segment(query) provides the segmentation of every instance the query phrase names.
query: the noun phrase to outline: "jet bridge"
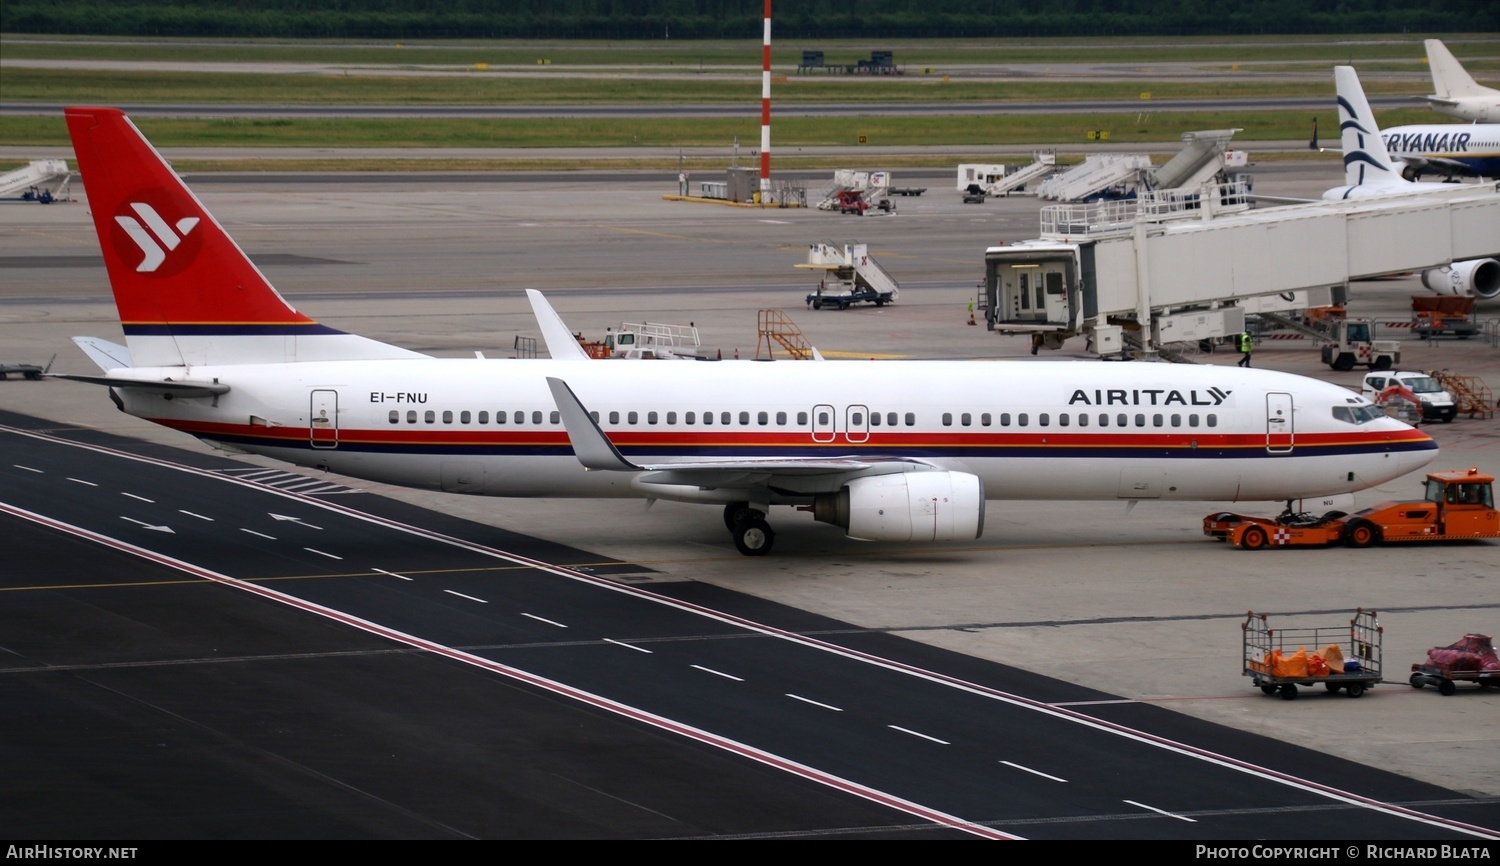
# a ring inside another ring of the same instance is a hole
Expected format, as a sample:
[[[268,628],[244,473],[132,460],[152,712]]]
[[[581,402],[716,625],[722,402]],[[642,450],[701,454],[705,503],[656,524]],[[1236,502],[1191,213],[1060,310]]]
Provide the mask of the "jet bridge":
[[[1242,329],[1245,312],[1272,312],[1327,303],[1328,290],[1358,278],[1438,267],[1500,255],[1500,194],[1496,183],[1452,185],[1452,189],[1249,210],[1246,187],[1239,182],[1205,185],[1195,194],[1173,191],[1147,193],[1137,201],[1043,207],[1040,238],[987,249],[984,293],[987,328],[1000,333],[1028,335],[1054,349],[1070,336],[1087,335],[1093,351],[1102,354],[1126,352],[1124,331],[1146,332],[1140,353],[1153,356],[1163,343],[1228,335]]]

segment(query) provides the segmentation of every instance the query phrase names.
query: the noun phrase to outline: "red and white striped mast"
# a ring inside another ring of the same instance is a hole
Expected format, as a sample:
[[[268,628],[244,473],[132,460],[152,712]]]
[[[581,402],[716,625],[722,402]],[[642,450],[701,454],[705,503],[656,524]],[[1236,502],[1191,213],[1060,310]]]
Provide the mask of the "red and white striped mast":
[[[770,193],[770,105],[771,71],[771,26],[772,0],[764,0],[763,47],[763,69],[761,123],[760,169],[760,199],[763,204],[768,201]]]

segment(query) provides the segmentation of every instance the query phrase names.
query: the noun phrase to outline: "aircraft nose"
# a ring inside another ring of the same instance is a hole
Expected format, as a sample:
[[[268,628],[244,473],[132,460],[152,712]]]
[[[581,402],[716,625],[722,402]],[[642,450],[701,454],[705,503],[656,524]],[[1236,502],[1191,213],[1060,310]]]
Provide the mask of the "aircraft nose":
[[[1439,447],[1435,440],[1419,430],[1413,430],[1409,440],[1412,446],[1400,452],[1399,463],[1403,473],[1414,471],[1424,467],[1435,460],[1439,453]]]

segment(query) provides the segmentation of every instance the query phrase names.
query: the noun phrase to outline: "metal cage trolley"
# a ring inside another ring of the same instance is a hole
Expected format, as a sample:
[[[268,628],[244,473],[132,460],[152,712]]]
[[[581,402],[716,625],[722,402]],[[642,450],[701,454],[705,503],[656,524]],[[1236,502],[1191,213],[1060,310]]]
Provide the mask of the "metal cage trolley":
[[[1330,693],[1345,692],[1350,698],[1359,698],[1369,688],[1381,681],[1383,632],[1375,612],[1358,608],[1352,618],[1343,624],[1305,628],[1270,629],[1266,614],[1248,613],[1242,628],[1242,672],[1266,695],[1279,694],[1285,700],[1296,699],[1298,686],[1314,687],[1320,684]]]

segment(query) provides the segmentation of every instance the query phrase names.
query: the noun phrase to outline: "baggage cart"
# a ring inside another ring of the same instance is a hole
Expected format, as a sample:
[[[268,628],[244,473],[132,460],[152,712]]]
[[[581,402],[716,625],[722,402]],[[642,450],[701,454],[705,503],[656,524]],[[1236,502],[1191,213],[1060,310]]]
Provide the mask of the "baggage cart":
[[[1347,623],[1307,628],[1270,629],[1266,615],[1249,612],[1242,626],[1243,673],[1266,695],[1278,694],[1285,700],[1296,699],[1299,686],[1311,688],[1321,684],[1329,694],[1343,692],[1352,698],[1361,697],[1367,689],[1382,681],[1382,630],[1375,612],[1358,608]]]
[[[1451,696],[1457,691],[1456,684],[1460,682],[1473,682],[1481,688],[1500,687],[1500,663],[1489,635],[1470,633],[1456,642],[1445,647],[1435,647],[1429,650],[1426,662],[1413,664],[1409,683],[1413,688],[1420,689],[1427,685],[1435,686],[1442,696]]]

